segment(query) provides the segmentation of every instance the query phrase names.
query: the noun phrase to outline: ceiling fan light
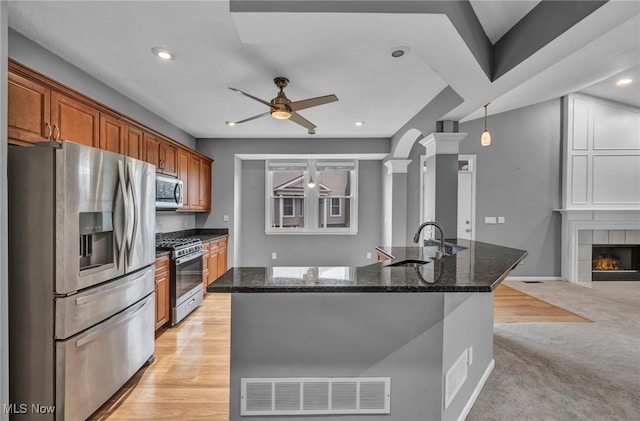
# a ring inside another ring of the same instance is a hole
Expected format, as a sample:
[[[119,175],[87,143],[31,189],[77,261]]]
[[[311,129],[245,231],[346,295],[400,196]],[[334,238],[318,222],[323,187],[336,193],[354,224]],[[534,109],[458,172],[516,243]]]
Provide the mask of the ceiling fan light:
[[[632,79],[628,78],[624,78],[619,80],[616,82],[616,85],[620,87],[624,87],[629,85],[633,82]]]
[[[488,130],[484,130],[482,133],[481,138],[481,146],[489,146],[491,143],[491,135],[489,131]]]
[[[276,119],[283,120],[289,119],[291,115],[289,111],[281,109],[277,110],[274,110],[271,114],[272,117]]]

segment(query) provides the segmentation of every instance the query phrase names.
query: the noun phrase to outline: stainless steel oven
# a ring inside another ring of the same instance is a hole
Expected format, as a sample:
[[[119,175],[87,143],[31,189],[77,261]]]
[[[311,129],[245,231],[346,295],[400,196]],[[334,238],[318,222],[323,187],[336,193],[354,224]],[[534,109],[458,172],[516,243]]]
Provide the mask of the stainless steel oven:
[[[157,249],[171,251],[170,268],[170,300],[171,304],[170,325],[173,326],[177,324],[202,303],[203,295],[203,257],[202,244],[200,240],[195,238],[175,238],[168,240],[162,240],[157,245]]]

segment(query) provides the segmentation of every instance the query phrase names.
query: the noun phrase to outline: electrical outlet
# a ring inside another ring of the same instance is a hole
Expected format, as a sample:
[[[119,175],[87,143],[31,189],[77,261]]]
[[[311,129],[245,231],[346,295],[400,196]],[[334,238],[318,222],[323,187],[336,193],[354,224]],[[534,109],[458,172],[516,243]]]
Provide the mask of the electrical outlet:
[[[496,224],[496,217],[485,217],[484,219],[484,223],[487,224]]]
[[[271,255],[272,260],[276,260],[277,258],[277,252],[272,252]]]
[[[503,216],[499,216],[497,220],[498,224],[505,224],[506,220],[505,222],[505,217]]]
[[[373,258],[372,257],[372,253],[371,252],[367,252],[366,254],[366,258],[369,259]]]
[[[229,220],[229,216],[227,215],[223,215],[223,222],[228,222]]]

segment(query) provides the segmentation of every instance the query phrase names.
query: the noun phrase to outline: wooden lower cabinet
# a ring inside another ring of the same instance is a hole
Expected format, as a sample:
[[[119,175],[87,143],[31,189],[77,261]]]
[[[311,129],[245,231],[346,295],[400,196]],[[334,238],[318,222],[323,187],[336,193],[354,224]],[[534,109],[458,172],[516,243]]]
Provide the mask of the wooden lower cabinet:
[[[216,280],[227,271],[227,237],[226,237],[209,242],[209,254],[207,266],[208,266],[208,276],[206,284],[208,285]]]
[[[210,255],[210,243],[206,242],[208,243],[203,243],[203,296],[206,295],[206,287],[207,287],[210,275],[208,264],[209,259]]]
[[[168,255],[156,258],[155,265],[155,286],[156,308],[156,322],[155,326],[156,330],[163,326],[169,321],[170,313],[170,275],[169,256]]]

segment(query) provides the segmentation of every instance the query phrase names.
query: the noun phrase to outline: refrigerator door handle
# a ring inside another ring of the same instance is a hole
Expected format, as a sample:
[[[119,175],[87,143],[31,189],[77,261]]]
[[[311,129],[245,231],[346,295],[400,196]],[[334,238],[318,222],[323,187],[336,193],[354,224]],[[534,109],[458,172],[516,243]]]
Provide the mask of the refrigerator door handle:
[[[116,262],[118,269],[122,263],[123,258],[123,254],[125,250],[125,241],[126,229],[128,221],[127,209],[128,207],[128,200],[126,190],[124,171],[123,161],[118,160],[118,184],[119,194],[116,198],[121,198],[122,202],[122,206],[118,206],[118,202],[117,199],[114,211],[114,218],[116,227],[114,229],[116,239],[117,255],[117,260]],[[121,225],[121,229],[119,230],[119,226],[117,225]],[[119,224],[118,221],[123,221]]]
[[[138,209],[140,205],[135,185],[133,166],[132,162],[127,164],[128,180],[127,190],[131,197],[130,198],[132,202],[132,219],[127,226],[132,225],[132,230],[128,232],[127,245],[127,259],[128,265],[131,265],[133,261],[133,253],[135,248],[137,236],[139,215]]]
[[[93,341],[106,333],[112,329],[132,319],[137,316],[149,300],[148,298],[140,301],[137,306],[133,306],[127,310],[126,310],[120,315],[107,322],[103,322],[104,326],[100,329],[76,341],[76,347],[79,348]]]

